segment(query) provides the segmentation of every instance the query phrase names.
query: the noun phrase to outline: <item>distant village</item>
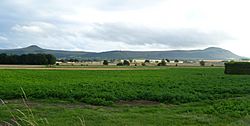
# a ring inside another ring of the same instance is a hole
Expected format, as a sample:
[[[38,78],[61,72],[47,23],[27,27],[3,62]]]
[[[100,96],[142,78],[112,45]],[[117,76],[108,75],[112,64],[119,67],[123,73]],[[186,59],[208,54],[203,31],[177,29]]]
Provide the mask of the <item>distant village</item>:
[[[232,62],[235,60],[182,60],[174,59],[176,60],[162,59],[157,59],[159,60],[153,59],[139,59],[121,60],[115,60],[117,59],[109,60],[87,60],[69,59],[59,59],[58,61],[57,59],[56,65],[62,65],[83,66],[97,66],[101,65],[118,66],[224,66],[224,64],[228,62]],[[250,59],[240,59],[242,60],[237,60],[237,62],[250,62]]]

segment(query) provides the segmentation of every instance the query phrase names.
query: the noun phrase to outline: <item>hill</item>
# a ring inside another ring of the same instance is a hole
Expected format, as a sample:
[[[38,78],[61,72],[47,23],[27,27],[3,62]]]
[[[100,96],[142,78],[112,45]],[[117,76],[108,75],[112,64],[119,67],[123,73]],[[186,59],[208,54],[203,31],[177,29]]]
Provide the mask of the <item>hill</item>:
[[[17,55],[21,54],[36,53],[42,53],[51,54],[55,55],[58,59],[63,59],[67,58],[67,59],[71,58],[84,59],[101,59],[99,60],[108,59],[161,59],[165,58],[172,59],[181,59],[185,60],[186,59],[190,59],[194,60],[197,59],[218,60],[238,59],[243,58],[227,50],[221,48],[213,47],[208,48],[203,50],[182,50],[162,51],[110,51],[97,53],[95,52],[73,51],[54,50],[44,49],[43,49],[35,45],[33,45],[25,48],[13,49],[4,49],[0,50],[0,53],[13,54],[17,54]]]

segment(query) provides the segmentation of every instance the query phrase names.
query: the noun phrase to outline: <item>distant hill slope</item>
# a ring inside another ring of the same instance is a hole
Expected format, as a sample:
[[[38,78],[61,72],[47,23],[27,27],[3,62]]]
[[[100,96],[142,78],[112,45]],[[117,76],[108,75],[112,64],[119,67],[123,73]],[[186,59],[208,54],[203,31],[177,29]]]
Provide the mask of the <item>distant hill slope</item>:
[[[0,53],[14,54],[18,54],[39,53],[46,53],[55,55],[59,59],[63,58],[67,58],[88,59],[101,59],[99,60],[106,59],[164,59],[186,59],[200,59],[217,60],[238,59],[243,58],[227,50],[220,48],[212,47],[202,50],[182,50],[162,51],[110,51],[98,53],[94,52],[73,51],[52,50],[44,49],[41,48],[35,45],[33,45],[25,48],[15,49],[5,49],[0,50]]]
[[[41,53],[52,54],[56,56],[58,58],[80,58],[84,56],[84,55],[89,53],[90,52],[76,51],[69,51],[55,50],[43,49],[35,45],[30,46],[25,48],[16,49],[12,49],[0,50],[0,53],[13,54],[18,54],[16,55],[22,54],[37,53]]]

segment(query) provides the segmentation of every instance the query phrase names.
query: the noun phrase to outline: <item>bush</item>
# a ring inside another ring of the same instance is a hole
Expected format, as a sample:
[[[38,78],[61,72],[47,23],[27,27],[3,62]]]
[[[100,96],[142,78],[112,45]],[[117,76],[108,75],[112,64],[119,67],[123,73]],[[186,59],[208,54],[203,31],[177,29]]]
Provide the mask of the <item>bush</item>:
[[[159,64],[158,62],[158,66],[166,66],[166,61],[163,59]]]
[[[126,60],[124,60],[123,65],[126,66],[130,66],[130,62]]]
[[[248,62],[228,62],[230,63],[225,63],[225,74],[246,74],[250,75],[250,63]]]
[[[150,60],[145,60],[144,63],[150,63]]]
[[[170,60],[168,59],[165,59],[169,64]]]
[[[104,60],[103,63],[103,65],[108,65],[109,64],[107,60]]]
[[[121,63],[117,63],[117,66],[123,66],[123,63],[119,62]]]
[[[205,66],[205,61],[201,60],[203,61],[200,61],[200,66]]]

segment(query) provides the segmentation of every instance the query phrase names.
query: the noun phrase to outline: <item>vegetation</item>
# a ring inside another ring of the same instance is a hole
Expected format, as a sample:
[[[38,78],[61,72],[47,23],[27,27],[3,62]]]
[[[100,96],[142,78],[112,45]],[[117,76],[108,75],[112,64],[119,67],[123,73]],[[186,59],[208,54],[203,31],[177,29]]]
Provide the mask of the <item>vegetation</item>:
[[[147,70],[107,71],[73,71],[69,70],[65,71],[59,70],[0,70],[0,98],[5,100],[12,99],[19,99],[23,93],[20,87],[24,89],[28,98],[33,101],[26,103],[31,105],[32,111],[36,120],[41,118],[47,119],[50,125],[69,125],[79,123],[79,116],[86,121],[86,125],[102,125],[106,126],[115,125],[172,125],[230,125],[234,126],[243,125],[249,125],[250,101],[250,77],[247,75],[225,75],[222,68],[163,68],[159,70]],[[9,114],[9,110],[4,106],[0,104],[0,126],[3,120],[9,122],[12,116]],[[26,112],[26,106],[17,101],[10,100],[7,104],[10,110],[18,109],[22,112]],[[14,115],[19,115],[19,117],[23,117],[19,111],[12,111]],[[154,103],[144,102],[138,106],[136,101],[150,101]],[[90,106],[82,103],[97,105],[108,105],[106,106]],[[128,101],[128,105],[121,104],[121,101]]]
[[[237,97],[239,95],[249,94],[250,80],[249,76],[229,76],[223,75],[223,69],[217,68],[210,68],[204,69],[194,68],[168,68],[170,69],[154,70],[148,70],[118,71],[66,71],[35,70],[1,70],[0,78],[2,78],[0,82],[0,97],[3,99],[15,99],[20,97],[20,87],[23,87],[26,91],[27,96],[34,99],[44,99],[53,98],[67,100],[81,101],[89,104],[102,105],[109,105],[120,100],[146,100],[172,104],[176,104],[193,102],[212,99],[221,99],[233,97]]]
[[[123,65],[126,66],[130,66],[130,62],[126,60],[124,60]]]
[[[250,76],[250,63],[248,62],[228,62],[230,63],[225,63],[225,73],[228,74],[249,74]]]
[[[190,125],[194,126],[198,125],[207,126],[249,126],[249,122],[250,118],[249,114],[250,102],[250,97],[243,97],[239,98],[235,98],[222,100],[208,101],[193,103],[177,105],[166,105],[162,104],[150,105],[137,105],[133,104],[123,105],[116,105],[111,107],[97,106],[92,106],[86,105],[79,103],[71,103],[63,101],[27,101],[33,111],[35,118],[47,120],[48,125],[57,126],[80,125],[93,126],[115,126],[119,125],[138,126],[153,126],[151,125],[163,126],[170,125],[175,126]],[[16,109],[17,108],[26,113],[26,108],[21,101],[16,101],[14,102],[8,102],[7,104],[10,110]],[[11,117],[8,111],[5,106],[0,106],[0,125],[3,124],[2,120],[8,121]],[[42,126],[45,125],[40,120],[36,121]],[[14,111],[13,114],[16,115],[20,115],[18,112]]]
[[[200,61],[200,66],[205,66],[205,61],[201,60],[203,61]]]
[[[110,63],[106,60],[104,60],[103,63],[103,65],[108,65]]]
[[[150,63],[150,60],[145,60],[144,63]]]
[[[116,65],[118,66],[130,66],[130,62],[126,60],[124,60],[123,63],[121,62]]]
[[[164,59],[169,63],[170,63],[170,60],[168,59]]]
[[[123,63],[121,62],[116,64],[118,65],[116,66],[123,66]]]
[[[50,65],[55,64],[56,60],[56,59],[53,55],[49,54],[28,54],[18,55],[14,55],[0,54],[0,64],[18,64],[35,65]]]
[[[177,63],[180,61],[177,59],[175,59],[174,62]]]
[[[156,65],[160,66],[166,66],[166,62],[163,58],[161,62]]]
[[[39,126],[39,124],[48,125],[49,125],[49,124],[46,118],[42,119],[44,118],[38,118],[34,116],[33,112],[29,106],[26,101],[27,101],[27,98],[25,93],[22,88],[21,89],[23,93],[22,100],[23,100],[23,104],[25,108],[25,110],[16,109],[15,114],[14,113],[4,101],[0,99],[0,100],[4,107],[8,110],[10,114],[12,119],[9,121],[3,121],[5,125],[11,126],[15,125],[20,126]],[[19,114],[16,114],[17,113]]]

